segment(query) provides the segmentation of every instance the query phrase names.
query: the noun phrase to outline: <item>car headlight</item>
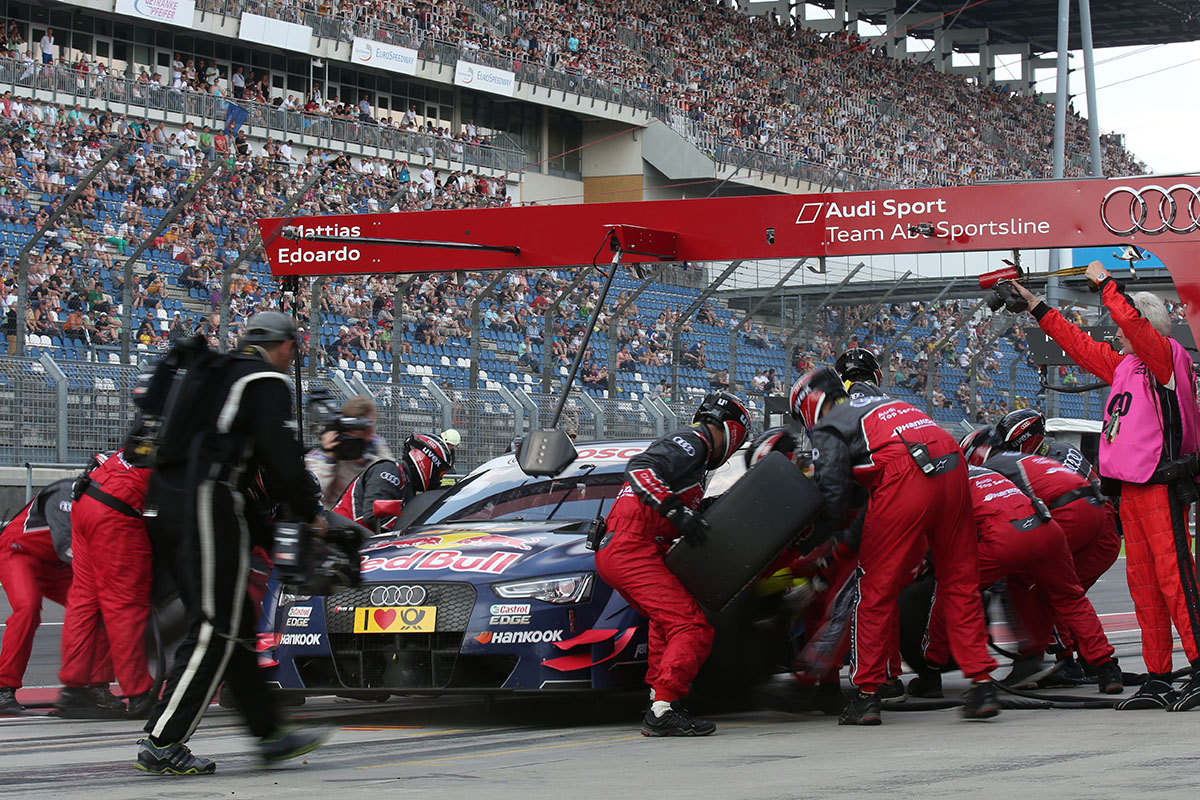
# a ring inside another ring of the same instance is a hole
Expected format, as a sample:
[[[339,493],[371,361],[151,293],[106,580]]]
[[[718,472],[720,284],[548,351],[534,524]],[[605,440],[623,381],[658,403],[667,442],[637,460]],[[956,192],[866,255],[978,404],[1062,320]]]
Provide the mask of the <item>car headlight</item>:
[[[570,604],[590,601],[594,577],[592,572],[552,577],[541,579],[495,584],[492,588],[498,596],[507,599],[529,598],[555,604]]]

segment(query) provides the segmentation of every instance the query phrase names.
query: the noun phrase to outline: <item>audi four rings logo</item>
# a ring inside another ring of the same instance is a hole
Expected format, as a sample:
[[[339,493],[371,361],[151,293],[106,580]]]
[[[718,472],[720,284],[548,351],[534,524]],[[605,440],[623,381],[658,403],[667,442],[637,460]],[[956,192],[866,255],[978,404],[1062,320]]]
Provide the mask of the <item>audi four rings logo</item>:
[[[427,590],[421,586],[413,586],[401,585],[399,586],[378,586],[373,589],[370,596],[371,603],[375,606],[415,606],[420,605],[426,600]]]
[[[1170,231],[1177,234],[1188,234],[1200,228],[1200,189],[1186,184],[1176,184],[1168,188],[1156,185],[1149,185],[1136,189],[1126,186],[1120,186],[1109,191],[1102,200],[1100,208],[1101,221],[1109,232],[1120,236],[1130,236],[1139,232],[1148,235],[1157,235]],[[1128,195],[1129,201],[1127,214],[1125,203],[1120,201]]]

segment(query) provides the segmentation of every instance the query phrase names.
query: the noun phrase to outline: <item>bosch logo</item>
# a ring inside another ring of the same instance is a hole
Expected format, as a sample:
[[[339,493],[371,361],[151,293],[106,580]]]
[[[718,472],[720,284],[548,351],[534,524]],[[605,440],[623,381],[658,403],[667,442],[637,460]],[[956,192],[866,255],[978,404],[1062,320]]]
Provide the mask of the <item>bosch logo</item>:
[[[1177,184],[1167,188],[1156,185],[1149,185],[1136,189],[1126,186],[1117,187],[1109,191],[1102,200],[1100,210],[1101,221],[1108,231],[1118,236],[1130,236],[1140,232],[1147,235],[1159,235],[1168,231],[1178,234],[1188,234],[1200,228],[1200,189],[1186,184]],[[1128,196],[1128,208],[1124,201]]]
[[[421,586],[398,585],[400,586],[378,586],[373,589],[370,596],[371,603],[375,606],[410,606],[421,605],[427,597],[427,590]]]

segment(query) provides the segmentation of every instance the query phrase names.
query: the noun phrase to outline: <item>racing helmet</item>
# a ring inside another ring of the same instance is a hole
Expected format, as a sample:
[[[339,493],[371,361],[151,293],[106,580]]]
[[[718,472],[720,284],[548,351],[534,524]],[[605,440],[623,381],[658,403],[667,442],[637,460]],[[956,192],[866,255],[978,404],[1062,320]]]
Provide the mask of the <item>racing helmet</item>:
[[[998,447],[1005,450],[1019,451],[1029,454],[1035,453],[1042,444],[1046,436],[1045,419],[1042,413],[1034,409],[1019,409],[1007,413],[996,425],[994,444]]]
[[[726,461],[738,450],[747,437],[750,426],[750,415],[746,407],[738,397],[726,390],[710,392],[704,399],[693,415],[692,423],[710,423],[721,429],[724,434],[724,452],[712,452],[706,466],[710,469],[714,469]]]
[[[797,443],[794,435],[786,427],[775,427],[767,430],[755,437],[745,454],[746,466],[750,468],[774,451],[782,453],[790,459],[797,449]]]
[[[831,406],[840,399],[845,399],[849,396],[840,376],[836,370],[828,366],[822,366],[801,375],[793,385],[790,395],[790,410],[793,418],[801,419],[810,433],[819,419],[824,408]]]
[[[870,350],[860,347],[846,349],[837,359],[835,363],[835,368],[842,380],[847,382],[862,381],[870,381],[878,386],[882,385],[883,377],[878,360]]]
[[[960,443],[960,447],[968,461],[969,465],[980,466],[991,456],[993,433],[991,427],[982,427],[964,436]]]
[[[417,491],[425,491],[439,485],[442,477],[449,469],[453,462],[451,450],[439,436],[423,434],[415,434],[408,437],[404,444],[404,457],[412,468]]]

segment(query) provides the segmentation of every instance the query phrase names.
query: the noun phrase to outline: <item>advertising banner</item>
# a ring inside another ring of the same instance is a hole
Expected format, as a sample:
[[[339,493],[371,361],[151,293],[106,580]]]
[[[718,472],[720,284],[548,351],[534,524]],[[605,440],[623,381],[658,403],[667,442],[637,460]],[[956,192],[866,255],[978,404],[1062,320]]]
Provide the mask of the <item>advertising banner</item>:
[[[175,25],[183,27],[192,27],[195,8],[195,0],[116,0],[115,13],[137,17],[149,21]]]
[[[513,97],[515,86],[515,73],[508,71],[459,60],[456,64],[455,77],[455,85],[462,87],[496,94],[508,97]]]
[[[416,75],[418,54],[414,49],[391,45],[366,39],[355,37],[353,41],[351,60],[356,64],[383,69],[407,75]]]

